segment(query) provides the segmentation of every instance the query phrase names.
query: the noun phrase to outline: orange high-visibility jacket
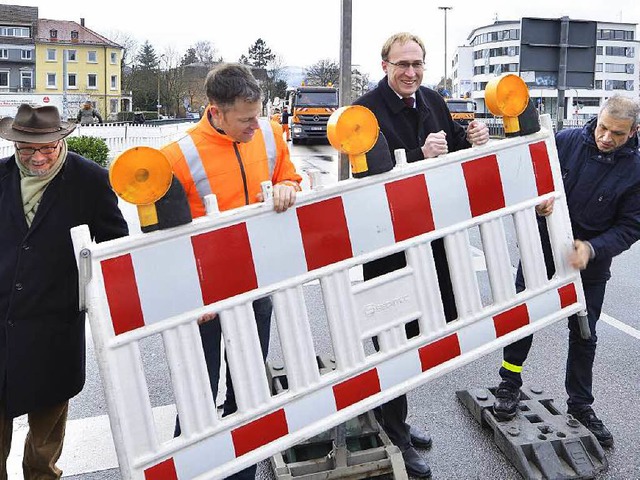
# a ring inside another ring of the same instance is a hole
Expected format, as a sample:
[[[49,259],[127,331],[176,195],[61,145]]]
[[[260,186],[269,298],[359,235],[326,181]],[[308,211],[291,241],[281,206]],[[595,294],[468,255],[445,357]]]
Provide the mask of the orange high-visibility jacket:
[[[282,130],[279,125],[264,118],[259,119],[260,128],[256,131],[252,140],[246,143],[235,142],[230,137],[219,132],[209,123],[207,110],[199,122],[182,138],[165,146],[161,149],[173,166],[174,173],[185,189],[193,218],[205,215],[204,196],[212,193],[216,195],[219,210],[223,211],[258,202],[257,194],[261,192],[261,181],[271,180],[274,185],[283,182],[290,183],[300,190],[301,177],[297,173],[291,161],[288,148],[282,137]]]

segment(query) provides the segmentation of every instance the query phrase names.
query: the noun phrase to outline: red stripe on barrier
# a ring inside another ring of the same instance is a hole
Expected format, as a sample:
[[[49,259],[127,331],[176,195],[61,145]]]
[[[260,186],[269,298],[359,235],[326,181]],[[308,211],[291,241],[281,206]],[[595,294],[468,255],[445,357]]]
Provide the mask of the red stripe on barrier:
[[[298,207],[296,211],[300,227],[307,265],[309,271],[353,257],[352,247],[341,197],[336,197],[317,203]]]
[[[542,141],[529,145],[538,194],[541,195],[554,191],[553,179],[546,143]]]
[[[131,254],[121,256],[101,261],[101,267],[104,280],[106,294],[115,336],[144,326],[144,320]]]
[[[336,403],[337,410],[340,410],[369,397],[381,391],[380,383],[377,370],[374,368],[333,386],[333,390]]]
[[[385,186],[396,242],[408,239],[434,230],[435,226],[426,181],[424,175],[417,175],[412,177],[388,183]]]
[[[564,308],[571,305],[577,303],[577,293],[575,287],[573,283],[561,287],[557,290],[560,298],[560,302],[561,308]]]
[[[452,334],[430,344],[424,346],[419,349],[419,353],[422,369],[423,372],[454,358],[460,355],[461,353],[459,342],[456,334]]]
[[[490,155],[469,161],[462,164],[463,173],[467,187],[471,213],[473,217],[485,214],[505,207],[505,202],[501,179],[496,155]]]
[[[284,409],[280,409],[265,416],[232,430],[231,434],[234,446],[236,456],[238,457],[256,449],[288,434],[288,427],[285,414]]]
[[[528,325],[530,321],[527,305],[523,304],[512,308],[493,317],[494,325],[497,338],[524,326]]]
[[[170,458],[158,464],[144,470],[145,480],[178,480],[178,476],[176,471],[175,464],[173,458]]]
[[[193,236],[191,240],[199,277],[203,301],[205,305],[243,293],[257,288],[257,281],[250,243],[245,223],[243,223],[218,230]]]

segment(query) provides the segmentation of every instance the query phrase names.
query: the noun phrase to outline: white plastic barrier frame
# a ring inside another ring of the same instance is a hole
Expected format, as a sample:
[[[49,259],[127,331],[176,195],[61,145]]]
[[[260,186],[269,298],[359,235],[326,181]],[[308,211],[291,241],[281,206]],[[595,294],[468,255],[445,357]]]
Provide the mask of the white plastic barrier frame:
[[[349,180],[302,195],[294,207],[278,215],[268,203],[212,215],[173,229],[93,244],[86,225],[71,230],[81,269],[91,268],[86,300],[122,476],[126,479],[173,480],[223,478],[550,324],[585,308],[580,276],[564,260],[572,247],[572,235],[553,135],[546,127],[541,132],[398,167],[389,173],[360,180]],[[138,342],[156,333],[162,335],[183,435],[163,443],[158,441]],[[210,388],[196,319],[206,312],[219,312],[239,410],[219,420]],[[265,295],[273,295],[275,315],[290,388],[271,397],[250,302]],[[321,377],[301,285],[320,278],[337,370]],[[433,239],[444,237],[459,318],[446,324],[430,244]],[[348,269],[401,250],[407,251],[407,268],[352,286]],[[554,213],[547,219],[557,273],[548,281],[536,222],[535,205],[551,196],[556,199]],[[492,305],[482,306],[467,229],[479,225],[493,299]],[[503,221],[509,215],[514,221],[527,289],[516,295]],[[362,342],[376,334],[382,350],[367,357]],[[421,335],[407,340],[403,324],[418,318]]]

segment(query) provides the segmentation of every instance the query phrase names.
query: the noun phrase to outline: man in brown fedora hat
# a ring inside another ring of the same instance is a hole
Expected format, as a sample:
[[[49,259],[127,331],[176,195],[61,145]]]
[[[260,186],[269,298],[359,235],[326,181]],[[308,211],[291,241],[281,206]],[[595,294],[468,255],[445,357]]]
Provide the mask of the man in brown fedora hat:
[[[24,479],[59,479],[62,473],[56,466],[63,444],[69,399],[81,391],[85,378],[85,339],[84,312],[79,311],[77,267],[69,231],[74,226],[86,224],[97,242],[127,235],[127,226],[117,206],[117,199],[109,185],[107,171],[95,163],[67,150],[65,138],[76,126],[60,120],[58,110],[54,106],[34,107],[24,104],[19,107],[16,117],[0,119],[0,137],[14,142],[15,154],[0,160],[0,479],[7,479],[6,462],[11,444],[13,418],[28,413],[29,432],[26,438],[23,465]]]

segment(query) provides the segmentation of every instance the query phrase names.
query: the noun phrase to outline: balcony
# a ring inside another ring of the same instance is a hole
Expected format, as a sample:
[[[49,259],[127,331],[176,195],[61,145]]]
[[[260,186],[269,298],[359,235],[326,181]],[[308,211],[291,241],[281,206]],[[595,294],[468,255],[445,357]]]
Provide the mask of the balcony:
[[[12,87],[0,86],[0,93],[31,93],[34,91],[34,87],[18,87],[16,86]]]

